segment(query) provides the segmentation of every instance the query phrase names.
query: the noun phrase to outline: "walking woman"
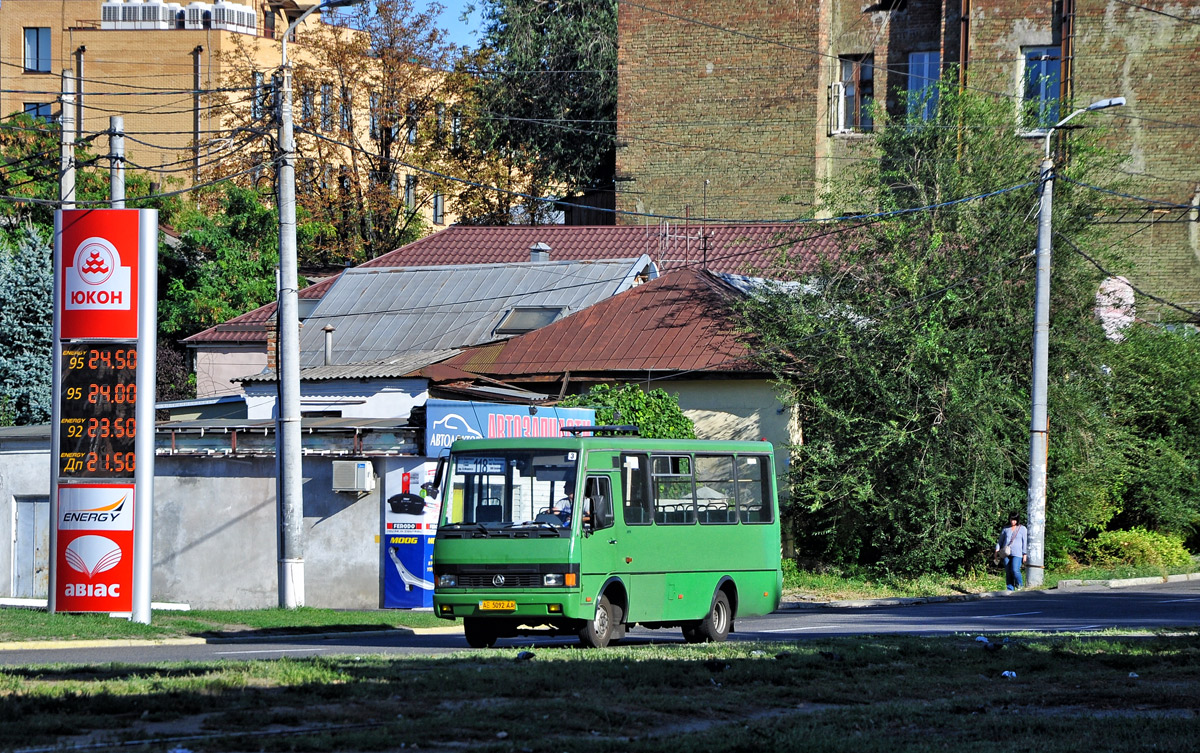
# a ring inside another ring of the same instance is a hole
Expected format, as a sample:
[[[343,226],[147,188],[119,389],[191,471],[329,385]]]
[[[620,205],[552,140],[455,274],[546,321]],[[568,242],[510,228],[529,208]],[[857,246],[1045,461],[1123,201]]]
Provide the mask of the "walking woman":
[[[1007,590],[1012,591],[1023,587],[1023,578],[1022,569],[1027,559],[1027,550],[1028,532],[1025,526],[1020,524],[1018,515],[1013,514],[1010,518],[1007,526],[1002,529],[996,546],[996,557],[1003,557]]]

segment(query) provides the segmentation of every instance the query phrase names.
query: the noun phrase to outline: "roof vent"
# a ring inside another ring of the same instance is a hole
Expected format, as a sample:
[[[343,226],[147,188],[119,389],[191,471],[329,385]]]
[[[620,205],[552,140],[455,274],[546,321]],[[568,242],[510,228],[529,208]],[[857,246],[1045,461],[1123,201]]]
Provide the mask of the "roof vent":
[[[530,262],[550,262],[550,257],[551,247],[547,244],[543,242],[534,243],[530,248]]]

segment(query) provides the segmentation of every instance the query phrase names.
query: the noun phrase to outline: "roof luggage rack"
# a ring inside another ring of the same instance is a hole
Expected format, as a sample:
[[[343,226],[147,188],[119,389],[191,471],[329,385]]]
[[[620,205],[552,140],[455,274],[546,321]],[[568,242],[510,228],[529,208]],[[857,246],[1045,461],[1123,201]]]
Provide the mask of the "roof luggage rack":
[[[604,425],[594,426],[566,426],[561,428],[561,432],[577,435],[584,432],[590,432],[597,436],[604,435],[623,435],[640,436],[639,428],[635,425]]]

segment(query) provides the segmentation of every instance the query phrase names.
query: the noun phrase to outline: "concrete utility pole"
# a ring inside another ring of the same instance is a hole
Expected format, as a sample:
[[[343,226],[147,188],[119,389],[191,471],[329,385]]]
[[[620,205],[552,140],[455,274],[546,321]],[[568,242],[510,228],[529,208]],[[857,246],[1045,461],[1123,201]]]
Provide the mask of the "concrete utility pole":
[[[280,280],[277,308],[279,325],[277,371],[280,387],[277,436],[277,465],[279,497],[279,605],[285,608],[296,608],[304,605],[302,454],[299,361],[298,268],[296,233],[295,164],[295,146],[292,110],[292,75],[287,53],[288,40],[297,28],[309,15],[320,10],[356,4],[364,0],[328,0],[307,9],[289,25],[282,39],[281,58],[282,80],[280,110],[278,181]]]
[[[60,121],[61,145],[60,174],[60,210],[74,209],[76,187],[74,157],[74,140],[76,115],[73,73],[68,69],[64,69],[62,73],[62,112]]]
[[[1073,112],[1048,130],[1045,137],[1045,153],[1040,169],[1042,187],[1038,220],[1035,313],[1031,390],[1032,396],[1029,473],[1027,496],[1028,561],[1027,582],[1032,588],[1044,582],[1044,552],[1048,443],[1047,389],[1048,377],[1049,302],[1051,275],[1051,227],[1054,172],[1050,149],[1052,134],[1080,113],[1126,104],[1123,97],[1097,101]]]
[[[110,116],[110,204],[112,209],[125,209],[125,183],[124,166],[125,154],[123,122],[123,116]]]

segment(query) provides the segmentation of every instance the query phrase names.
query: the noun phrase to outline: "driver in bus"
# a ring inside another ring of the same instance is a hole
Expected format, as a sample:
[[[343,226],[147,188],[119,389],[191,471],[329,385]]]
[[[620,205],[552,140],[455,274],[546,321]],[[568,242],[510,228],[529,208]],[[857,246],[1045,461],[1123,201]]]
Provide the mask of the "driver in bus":
[[[549,512],[554,515],[558,516],[563,522],[564,526],[569,525],[574,502],[575,492],[573,484],[566,486],[565,495],[550,507]]]

